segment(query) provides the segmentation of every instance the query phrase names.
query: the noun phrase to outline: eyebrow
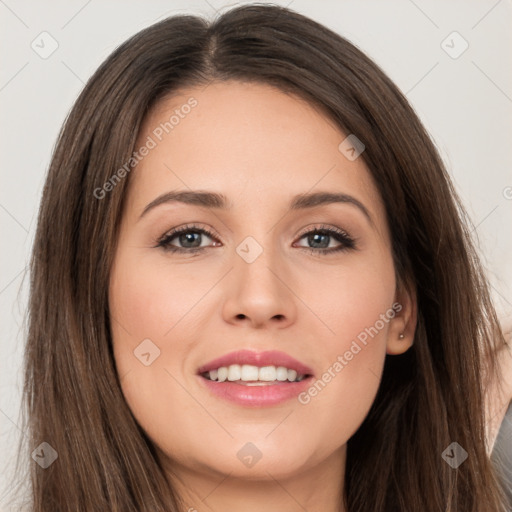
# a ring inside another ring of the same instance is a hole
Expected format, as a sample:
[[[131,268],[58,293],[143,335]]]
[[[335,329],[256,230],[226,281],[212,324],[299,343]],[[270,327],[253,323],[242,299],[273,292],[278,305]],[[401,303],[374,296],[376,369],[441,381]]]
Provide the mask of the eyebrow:
[[[146,206],[141,214],[139,220],[151,210],[162,204],[177,202],[213,209],[231,209],[233,205],[224,194],[198,190],[200,191],[173,191],[162,194],[152,201]],[[350,195],[343,193],[337,193],[323,191],[319,192],[300,194],[292,197],[289,207],[289,211],[294,211],[313,208],[324,205],[339,203],[349,204],[359,209],[373,225],[373,220],[368,210],[362,202]]]

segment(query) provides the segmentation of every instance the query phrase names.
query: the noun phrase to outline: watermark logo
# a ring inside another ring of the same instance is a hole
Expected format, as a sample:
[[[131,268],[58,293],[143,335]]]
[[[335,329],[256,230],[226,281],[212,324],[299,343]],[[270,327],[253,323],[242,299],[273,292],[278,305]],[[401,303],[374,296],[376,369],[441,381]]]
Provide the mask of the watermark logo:
[[[145,339],[134,349],[134,354],[144,366],[149,366],[160,356],[161,352],[158,346],[149,339]]]
[[[248,236],[237,246],[236,251],[239,256],[247,263],[251,263],[255,261],[262,253],[263,249],[259,243],[252,237]]]
[[[347,159],[351,161],[355,161],[365,150],[365,146],[361,140],[354,134],[351,134],[347,137],[339,144],[338,149]]]
[[[237,456],[239,459],[246,467],[251,468],[262,458],[262,453],[252,442],[248,442],[237,452]]]
[[[441,43],[441,48],[453,59],[457,59],[469,48],[469,44],[465,38],[457,31],[452,31]]]
[[[36,462],[44,469],[48,468],[58,457],[57,451],[47,442],[43,442],[32,452],[31,456],[35,462]]]
[[[59,45],[56,39],[49,33],[46,31],[42,31],[31,43],[31,47],[33,51],[39,55],[39,57],[46,60],[58,49]]]
[[[456,469],[468,458],[468,454],[461,445],[456,442],[452,442],[443,452],[441,456],[445,461],[448,464],[454,469]]]

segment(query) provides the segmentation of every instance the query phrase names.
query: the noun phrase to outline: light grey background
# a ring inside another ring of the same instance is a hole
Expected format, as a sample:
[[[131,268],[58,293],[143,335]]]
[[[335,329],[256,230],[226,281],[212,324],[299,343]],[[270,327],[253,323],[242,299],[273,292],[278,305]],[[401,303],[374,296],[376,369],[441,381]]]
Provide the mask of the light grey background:
[[[512,268],[510,264],[512,223],[512,4],[510,0],[434,1],[407,0],[379,1],[326,1],[284,0],[276,2],[313,18],[351,40],[377,62],[406,95],[436,142],[472,219],[499,313],[504,318],[512,313]],[[213,16],[217,9],[222,12],[237,3],[219,0],[173,1],[115,1],[111,0],[33,1],[0,0],[0,42],[2,65],[0,69],[1,153],[0,224],[2,245],[0,264],[1,361],[0,388],[0,509],[4,510],[15,453],[14,448],[18,436],[23,435],[18,427],[22,355],[24,336],[22,321],[26,305],[29,275],[25,275],[36,223],[39,200],[51,154],[61,124],[87,79],[105,58],[122,42],[141,29],[164,17],[183,12]],[[49,50],[52,37],[58,42],[57,51],[43,59],[32,47]],[[453,58],[463,48],[464,42],[455,31],[470,45],[459,57]],[[44,30],[52,36],[39,36]]]

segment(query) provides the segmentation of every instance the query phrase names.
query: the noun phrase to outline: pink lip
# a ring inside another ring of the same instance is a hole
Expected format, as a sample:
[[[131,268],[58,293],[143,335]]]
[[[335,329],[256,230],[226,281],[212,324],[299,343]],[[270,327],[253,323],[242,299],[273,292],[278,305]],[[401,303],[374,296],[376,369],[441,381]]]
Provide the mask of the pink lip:
[[[310,386],[313,379],[313,370],[284,352],[276,351],[255,352],[248,350],[232,352],[209,362],[198,369],[198,375],[202,383],[215,395],[239,405],[257,407],[269,406],[281,403],[292,398],[296,398],[298,394]],[[229,381],[219,382],[210,380],[200,375],[208,371],[233,364],[263,366],[282,366],[294,370],[301,375],[310,375],[299,382],[278,381],[260,386],[251,386]]]
[[[313,375],[313,370],[307,366],[285,353],[280,351],[274,351],[256,352],[248,350],[239,350],[225,355],[209,362],[198,369],[199,374],[225,366],[229,366],[233,364],[237,364],[241,365],[245,364],[257,366],[282,366],[294,370],[301,375]]]
[[[209,380],[201,376],[198,376],[203,385],[207,387],[209,391],[221,398],[242,406],[257,407],[264,407],[278,404],[297,397],[301,392],[306,390],[312,383],[313,377],[308,377],[299,382],[276,382],[272,384],[261,386],[248,386],[227,381],[221,382]]]

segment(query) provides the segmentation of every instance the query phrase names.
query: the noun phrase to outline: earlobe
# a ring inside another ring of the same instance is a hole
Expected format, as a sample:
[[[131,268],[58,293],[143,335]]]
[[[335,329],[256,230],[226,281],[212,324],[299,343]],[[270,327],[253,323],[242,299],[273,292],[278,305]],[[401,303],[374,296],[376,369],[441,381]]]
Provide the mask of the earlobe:
[[[396,301],[402,307],[395,310],[396,314],[390,322],[390,327],[388,331],[388,336],[386,348],[386,353],[390,355],[397,355],[402,354],[408,350],[413,344],[417,320],[417,304],[415,288],[410,283],[406,284],[401,284],[397,286]]]
[[[401,354],[405,352],[412,346],[413,342],[413,336],[407,338],[404,333],[400,333],[397,337],[392,339],[388,336],[387,346],[386,353],[390,355],[397,355]]]

